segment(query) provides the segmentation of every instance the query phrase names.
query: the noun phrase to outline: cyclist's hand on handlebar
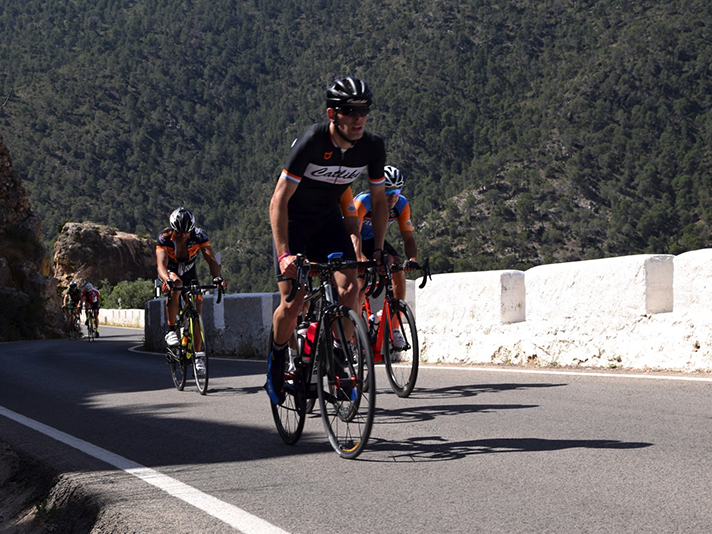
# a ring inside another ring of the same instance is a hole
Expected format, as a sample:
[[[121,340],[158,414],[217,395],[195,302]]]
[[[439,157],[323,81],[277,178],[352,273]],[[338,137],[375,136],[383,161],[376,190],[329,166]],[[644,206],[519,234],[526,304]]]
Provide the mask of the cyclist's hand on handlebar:
[[[373,258],[376,262],[379,268],[379,274],[385,274],[385,270],[384,267],[386,264],[390,266],[393,262],[393,258],[389,256],[387,252],[381,249],[375,249],[373,253]]]
[[[217,276],[213,278],[213,283],[216,287],[220,287],[224,290],[227,286],[227,281],[220,276]]]
[[[408,259],[403,263],[403,267],[404,271],[409,272],[411,272],[420,269],[420,266],[417,261],[412,259]]]
[[[280,271],[284,277],[292,279],[297,279],[297,267],[295,262],[296,256],[291,254],[282,257],[279,261],[279,265]]]

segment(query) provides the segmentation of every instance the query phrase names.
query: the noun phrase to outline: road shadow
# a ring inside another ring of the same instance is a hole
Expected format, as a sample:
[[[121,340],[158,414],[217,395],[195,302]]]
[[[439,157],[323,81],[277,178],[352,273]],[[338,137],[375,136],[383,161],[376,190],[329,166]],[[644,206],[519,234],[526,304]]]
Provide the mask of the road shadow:
[[[475,455],[532,452],[547,452],[578,448],[587,449],[600,449],[623,450],[636,449],[650,447],[653,443],[641,442],[624,442],[616,440],[555,440],[536,438],[502,438],[456,441],[449,441],[441,437],[426,436],[410,438],[404,441],[393,441],[381,439],[373,439],[369,442],[368,451],[388,453],[388,459],[372,459],[367,457],[362,457],[363,461],[385,462],[400,461],[438,461],[455,460]]]
[[[458,416],[477,413],[492,413],[507,410],[530,409],[540,407],[537,405],[515,404],[482,404],[478,405],[466,404],[452,404],[448,405],[410,406],[398,409],[383,409],[376,407],[374,425],[409,424],[433,420],[438,417],[449,416]]]
[[[454,397],[472,397],[483,394],[517,390],[527,390],[568,386],[568,383],[496,383],[492,384],[468,384],[454,385],[437,388],[424,388],[417,385],[410,397],[414,399],[433,400]],[[383,391],[387,393],[389,390]]]

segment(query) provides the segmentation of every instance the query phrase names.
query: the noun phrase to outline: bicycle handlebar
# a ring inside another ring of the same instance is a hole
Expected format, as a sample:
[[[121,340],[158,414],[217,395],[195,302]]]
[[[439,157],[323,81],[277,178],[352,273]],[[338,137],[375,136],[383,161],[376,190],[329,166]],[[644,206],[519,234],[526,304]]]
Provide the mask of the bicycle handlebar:
[[[429,257],[422,264],[409,260],[402,263],[398,263],[386,268],[386,274],[379,277],[377,287],[371,290],[366,296],[376,298],[380,295],[392,273],[403,271],[407,266],[412,269],[421,271],[422,281],[418,287],[421,289],[425,287],[428,279],[432,280],[432,276],[430,270]]]
[[[297,275],[296,279],[291,279],[291,284],[290,291],[286,298],[286,302],[290,302],[295,298],[296,294],[303,286],[305,280],[315,276],[322,276],[332,274],[337,271],[356,268],[365,272],[367,279],[362,289],[368,284],[375,285],[370,280],[377,275],[374,270],[377,263],[373,260],[364,261],[348,260],[343,260],[340,253],[332,253],[326,262],[306,262],[303,254],[297,254],[295,262],[297,266]]]
[[[179,292],[182,294],[186,293],[199,294],[203,294],[204,291],[209,291],[218,288],[218,295],[216,301],[218,305],[221,301],[223,293],[223,288],[221,284],[215,283],[208,285],[202,285],[195,283],[191,283],[190,285],[184,286],[174,286],[169,289],[168,294],[169,301],[173,292]]]
[[[429,258],[425,259],[422,264],[422,265],[415,261],[407,260],[400,264],[396,264],[392,266],[391,271],[395,272],[403,271],[406,266],[414,270],[420,270],[423,280],[419,286],[419,288],[423,288],[425,286],[428,279],[432,280],[429,262]]]

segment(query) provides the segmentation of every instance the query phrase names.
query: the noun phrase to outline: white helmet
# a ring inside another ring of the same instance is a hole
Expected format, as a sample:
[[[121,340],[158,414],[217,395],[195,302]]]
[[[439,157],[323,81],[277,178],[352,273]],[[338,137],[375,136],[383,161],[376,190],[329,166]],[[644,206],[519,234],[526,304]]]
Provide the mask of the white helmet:
[[[399,189],[403,188],[404,183],[404,179],[403,175],[401,171],[395,167],[388,165],[384,167],[385,177],[385,187],[391,189]]]
[[[90,291],[94,289],[92,284],[91,283],[87,283],[84,288],[86,292],[87,291]]]

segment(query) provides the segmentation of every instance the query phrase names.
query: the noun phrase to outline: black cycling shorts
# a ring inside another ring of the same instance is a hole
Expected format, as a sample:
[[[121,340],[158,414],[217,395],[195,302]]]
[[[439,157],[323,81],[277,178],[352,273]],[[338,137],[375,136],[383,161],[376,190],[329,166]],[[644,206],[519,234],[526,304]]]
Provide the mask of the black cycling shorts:
[[[356,258],[351,238],[339,210],[329,216],[319,223],[302,223],[290,219],[288,227],[290,253],[294,255],[301,253],[311,262],[326,262],[330,253],[341,252],[343,259],[355,260]],[[283,281],[276,251],[273,246],[275,271],[278,281]]]
[[[370,239],[368,240],[364,240],[361,245],[363,254],[368,258],[373,259],[373,254],[375,246],[375,239]],[[401,257],[400,253],[391,245],[388,241],[384,240],[384,248],[385,252],[393,257],[398,261]]]

